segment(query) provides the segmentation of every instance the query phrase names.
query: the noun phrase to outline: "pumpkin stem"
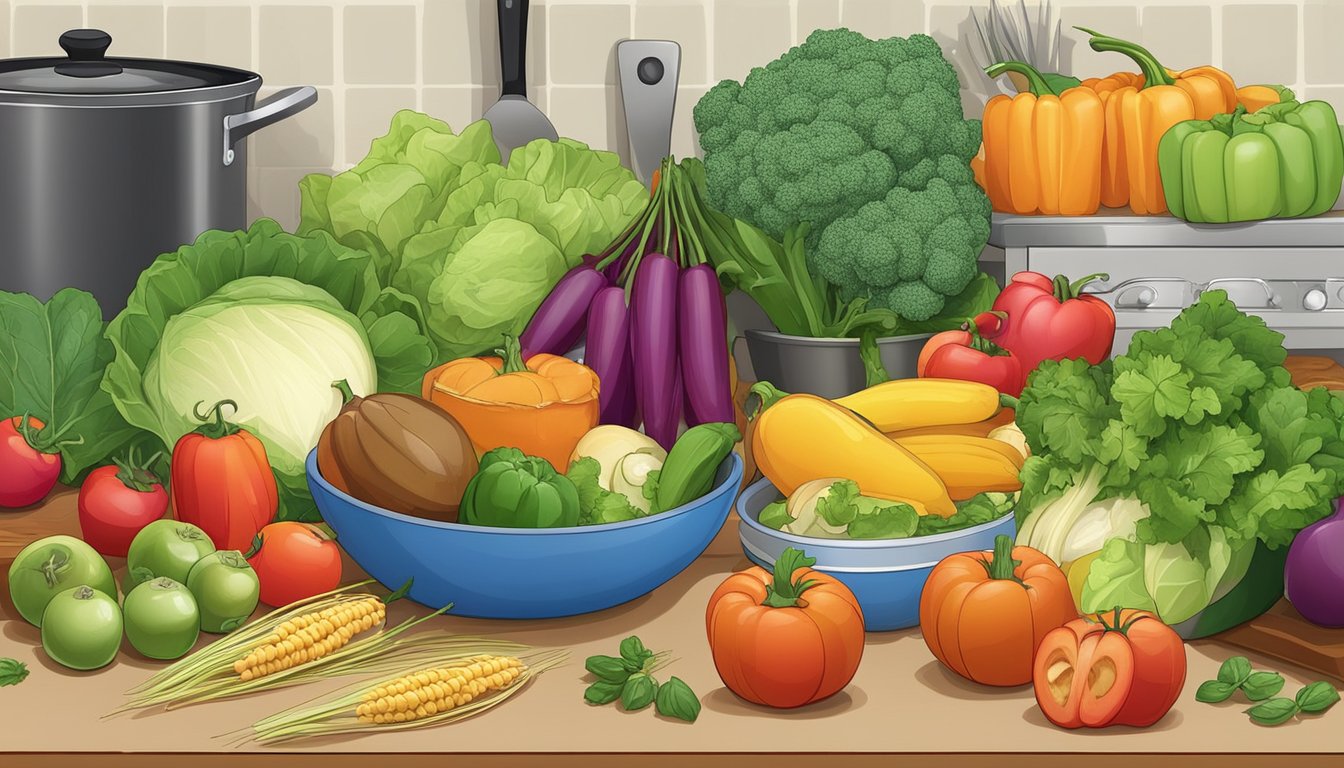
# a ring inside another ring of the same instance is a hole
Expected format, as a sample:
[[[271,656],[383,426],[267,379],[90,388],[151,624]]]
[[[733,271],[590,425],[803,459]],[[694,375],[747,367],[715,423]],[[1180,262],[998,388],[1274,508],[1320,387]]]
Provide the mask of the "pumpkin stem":
[[[204,401],[198,402],[193,410],[193,414],[199,421],[207,422],[194,431],[211,439],[219,439],[240,432],[240,427],[226,421],[223,415],[223,407],[228,406],[237,411],[237,403],[232,400],[221,400],[202,413],[200,409]],[[214,421],[210,422],[212,416]]]
[[[349,404],[355,397],[347,379],[332,382],[331,386],[341,392],[343,405]]]
[[[503,364],[498,375],[527,372],[528,368],[522,358],[520,345],[517,337],[506,333],[504,337],[504,347],[495,350],[496,354],[501,357]]]
[[[809,557],[802,551],[789,547],[779,556],[773,567],[773,584],[767,587],[767,596],[762,605],[775,608],[794,607],[798,606],[801,595],[816,584],[816,580],[793,580],[793,573],[801,568],[808,568],[816,563],[815,558]]]
[[[995,539],[994,550],[989,560],[983,562],[990,579],[1021,581],[1015,575],[1016,568],[1021,565],[1021,561],[1012,559],[1013,542],[1012,538],[1004,534],[1000,534]]]

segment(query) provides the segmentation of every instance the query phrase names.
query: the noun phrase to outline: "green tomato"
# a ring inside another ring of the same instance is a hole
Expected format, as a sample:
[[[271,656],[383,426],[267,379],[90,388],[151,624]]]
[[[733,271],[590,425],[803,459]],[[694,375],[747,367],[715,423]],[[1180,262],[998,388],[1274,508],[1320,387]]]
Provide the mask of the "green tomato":
[[[17,555],[9,570],[9,587],[12,600],[22,618],[35,626],[41,626],[44,611],[55,596],[69,589],[86,584],[115,600],[117,596],[116,584],[111,570],[104,559],[88,544],[71,536],[57,535],[41,539],[30,544]]]
[[[91,670],[106,666],[115,658],[121,643],[123,626],[122,614],[115,599],[85,584],[64,591],[52,598],[43,614],[41,629],[42,646],[49,657],[66,667],[77,670]]]
[[[186,582],[188,588],[196,599],[200,612],[200,629],[206,632],[221,634],[230,632],[245,623],[259,603],[260,586],[257,574],[239,551],[229,550],[214,553],[203,558],[192,568]]]
[[[201,618],[195,598],[186,586],[165,576],[136,586],[125,598],[123,608],[126,635],[133,647],[143,655],[151,659],[172,660],[184,656],[194,646],[199,634]]]
[[[127,574],[124,589],[128,594],[134,586],[158,577],[164,577],[185,584],[192,567],[200,560],[215,551],[214,544],[203,530],[193,524],[167,519],[159,519],[147,525],[134,537],[127,554]]]

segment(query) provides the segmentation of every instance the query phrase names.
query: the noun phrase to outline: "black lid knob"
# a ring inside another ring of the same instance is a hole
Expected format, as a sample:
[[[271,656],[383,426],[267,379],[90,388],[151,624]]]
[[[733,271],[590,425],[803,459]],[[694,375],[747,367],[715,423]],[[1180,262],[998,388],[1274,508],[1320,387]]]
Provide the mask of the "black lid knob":
[[[60,36],[59,43],[72,61],[94,61],[103,59],[113,39],[105,31],[93,29],[77,29],[68,31]]]
[[[68,31],[60,36],[59,44],[67,53],[69,60],[55,65],[54,69],[59,74],[72,77],[88,78],[109,76],[121,73],[123,67],[113,62],[107,62],[104,58],[112,40],[105,31],[93,29],[77,29]]]
[[[639,62],[636,69],[637,75],[641,82],[647,85],[654,85],[660,82],[665,73],[665,68],[663,62],[659,59],[655,57],[648,57]]]

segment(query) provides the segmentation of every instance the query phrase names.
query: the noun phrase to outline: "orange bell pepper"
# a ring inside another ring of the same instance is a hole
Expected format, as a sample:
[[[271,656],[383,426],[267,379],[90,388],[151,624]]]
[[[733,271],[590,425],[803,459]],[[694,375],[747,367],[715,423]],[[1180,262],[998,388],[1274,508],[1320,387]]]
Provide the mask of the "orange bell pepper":
[[[1000,94],[989,101],[983,114],[984,176],[987,193],[995,210],[1020,214],[1085,215],[1095,213],[1099,207],[1104,108],[1096,91],[1079,86],[1056,93],[1037,70],[1022,62],[1002,62],[985,70],[992,78],[1013,71],[1026,77],[1030,90],[1012,97]]]
[[[1177,72],[1161,65],[1153,54],[1139,44],[1119,39],[1083,27],[1074,27],[1092,36],[1090,43],[1093,50],[1118,52],[1130,57],[1139,66],[1148,85],[1163,85],[1174,86],[1186,92],[1191,98],[1195,111],[1195,119],[1206,120],[1217,114],[1232,113],[1238,102],[1237,90],[1234,80],[1227,72],[1212,66],[1201,66]],[[1131,80],[1125,85],[1141,89],[1145,83]],[[1134,79],[1132,73],[1120,73]]]
[[[1126,206],[1129,201],[1129,184],[1117,111],[1105,110],[1101,160],[1100,205],[1113,208]],[[1125,87],[1140,88],[1144,85],[1144,77],[1141,73],[1127,72],[1118,72],[1104,78],[1089,78],[1082,81],[1082,86],[1096,91],[1105,107],[1116,92]]]
[[[599,423],[599,380],[590,368],[558,355],[537,354],[523,361],[517,338],[506,336],[504,346],[495,357],[465,358],[451,361],[428,372],[422,383],[422,397],[443,408],[463,426],[478,455],[499,447],[516,447],[528,455],[546,459],[559,473],[567,470],[569,458],[580,438]]]

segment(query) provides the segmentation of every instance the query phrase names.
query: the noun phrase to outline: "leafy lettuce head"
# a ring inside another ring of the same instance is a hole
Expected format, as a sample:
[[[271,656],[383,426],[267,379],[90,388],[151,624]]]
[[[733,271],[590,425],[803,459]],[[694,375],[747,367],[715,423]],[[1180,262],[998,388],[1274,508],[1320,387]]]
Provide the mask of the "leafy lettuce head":
[[[432,360],[433,348],[423,331],[418,302],[378,283],[372,255],[343,247],[323,232],[308,238],[285,234],[273,220],[261,219],[245,232],[207,231],[195,243],[159,257],[141,277],[125,308],[106,329],[115,353],[101,383],[128,424],[155,434],[166,449],[200,424],[192,415],[197,405],[232,399],[238,410],[227,417],[261,439],[280,486],[283,519],[310,519],[316,516],[304,477],[304,461],[342,402],[331,382],[346,378],[355,394],[366,395],[378,391],[418,392],[420,378]]]
[[[441,360],[491,350],[503,332],[518,334],[564,272],[614,240],[648,201],[648,190],[609,152],[593,150],[580,142],[538,140],[512,152],[507,166],[501,165],[488,123],[477,121],[456,135],[445,123],[415,112],[403,111],[395,116],[388,134],[373,143],[369,156],[351,170],[335,176],[310,176],[301,183],[301,233],[326,231],[345,244],[374,254],[382,277],[393,286],[418,299],[425,308],[427,326]]]

